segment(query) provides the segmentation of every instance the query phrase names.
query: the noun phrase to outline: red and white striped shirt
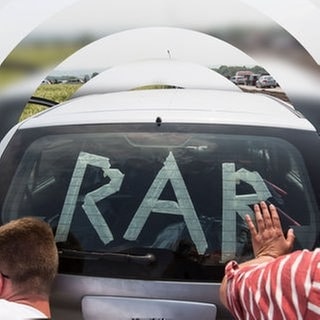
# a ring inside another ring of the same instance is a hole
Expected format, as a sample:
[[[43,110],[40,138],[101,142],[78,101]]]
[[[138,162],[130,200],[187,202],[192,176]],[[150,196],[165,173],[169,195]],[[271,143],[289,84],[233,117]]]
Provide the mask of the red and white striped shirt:
[[[239,268],[238,264],[234,261],[229,262],[225,269],[227,280],[227,300],[229,309],[236,319],[247,320],[257,319],[262,320],[277,320],[284,319],[293,320],[320,319],[320,248],[313,251],[304,250],[302,251],[297,251],[287,255],[279,257],[277,259],[257,265],[250,265]]]

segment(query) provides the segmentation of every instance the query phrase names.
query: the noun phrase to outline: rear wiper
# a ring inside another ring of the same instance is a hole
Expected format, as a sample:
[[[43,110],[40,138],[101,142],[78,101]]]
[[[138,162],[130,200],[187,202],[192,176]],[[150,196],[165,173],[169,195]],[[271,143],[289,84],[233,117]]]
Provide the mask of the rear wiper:
[[[45,106],[50,108],[51,107],[55,106],[56,105],[60,103],[56,101],[44,98],[35,96],[31,96],[28,102],[29,103]]]
[[[156,258],[154,254],[148,253],[144,255],[140,255],[124,253],[99,252],[95,251],[84,251],[69,249],[59,249],[59,256],[66,258],[71,258],[80,259],[87,258],[85,259],[96,260],[103,259],[122,262],[132,262],[144,264],[150,264],[156,261]]]

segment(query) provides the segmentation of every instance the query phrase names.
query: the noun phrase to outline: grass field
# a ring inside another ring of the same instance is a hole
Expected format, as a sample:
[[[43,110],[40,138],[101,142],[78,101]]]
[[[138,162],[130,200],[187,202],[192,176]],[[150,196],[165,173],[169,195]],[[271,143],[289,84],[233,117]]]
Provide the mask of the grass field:
[[[0,72],[0,88],[5,87],[17,81],[21,80],[32,73],[49,68],[51,68],[57,65],[77,50],[81,48],[81,45],[77,43],[46,43],[42,44],[22,44],[17,46],[10,54],[1,65]]]
[[[68,99],[82,84],[43,84],[35,91],[34,96],[45,98],[51,100],[58,102],[62,102]],[[48,108],[35,104],[27,104],[27,105],[22,114],[20,118],[20,121],[25,119]]]
[[[0,72],[0,89],[4,88],[11,85],[16,82],[21,81],[37,71],[54,67],[73,53],[81,48],[85,43],[73,42],[54,42],[46,41],[42,43],[22,43],[14,49],[1,65]],[[81,85],[75,84],[58,84],[50,85],[42,84],[33,95],[53,100],[58,102],[62,102],[71,96],[77,89]],[[19,119],[22,120],[47,108],[33,104],[28,104]]]

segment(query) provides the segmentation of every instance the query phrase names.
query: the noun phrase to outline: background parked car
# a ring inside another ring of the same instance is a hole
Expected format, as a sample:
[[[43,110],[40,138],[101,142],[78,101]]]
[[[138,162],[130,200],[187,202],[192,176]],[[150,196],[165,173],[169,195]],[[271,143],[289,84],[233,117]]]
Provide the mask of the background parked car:
[[[264,75],[266,76],[261,76],[256,82],[256,87],[261,88],[274,88],[278,85],[277,84],[275,80],[272,76],[268,75]]]
[[[246,81],[245,77],[243,76],[233,76],[231,79],[232,82],[238,85],[245,85]]]

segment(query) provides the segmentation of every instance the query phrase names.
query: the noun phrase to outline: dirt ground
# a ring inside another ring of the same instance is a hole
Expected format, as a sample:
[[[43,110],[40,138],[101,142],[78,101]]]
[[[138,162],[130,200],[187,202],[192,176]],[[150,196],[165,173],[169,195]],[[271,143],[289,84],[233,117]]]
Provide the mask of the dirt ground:
[[[259,89],[252,87],[241,86],[241,90],[245,92],[258,93],[260,93],[270,95],[278,98],[284,101],[289,102],[291,102],[290,101],[286,94],[282,91],[278,89],[277,90]]]

